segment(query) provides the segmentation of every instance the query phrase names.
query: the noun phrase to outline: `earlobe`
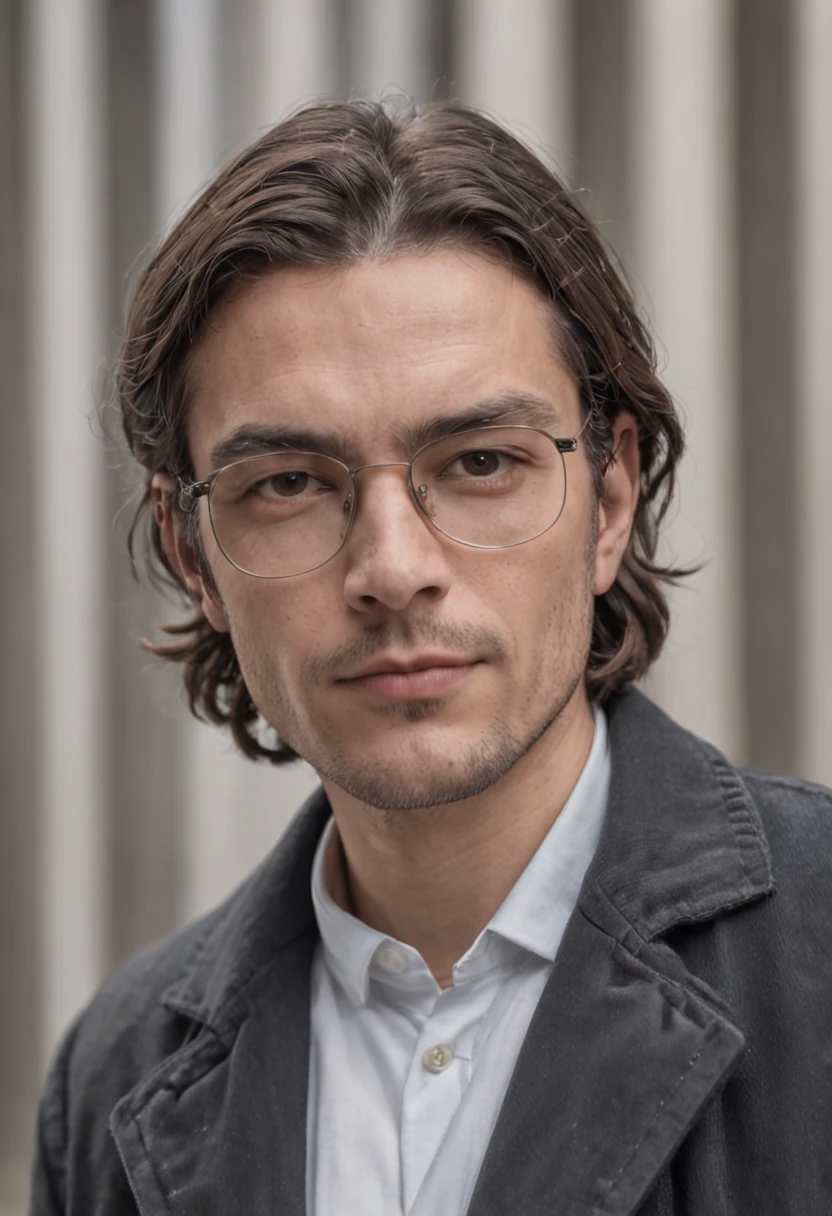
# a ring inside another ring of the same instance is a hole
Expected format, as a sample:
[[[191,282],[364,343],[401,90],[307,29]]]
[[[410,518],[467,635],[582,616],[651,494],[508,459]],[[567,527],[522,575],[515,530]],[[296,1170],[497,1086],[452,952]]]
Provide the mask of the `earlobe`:
[[[230,626],[227,615],[221,601],[210,589],[205,583],[201,576],[199,576],[199,585],[192,590],[189,586],[189,591],[195,606],[201,611],[215,631],[221,633],[230,633]]]
[[[593,592],[596,596],[604,594],[614,583],[630,537],[640,490],[640,459],[637,422],[632,414],[625,410],[615,419],[611,439],[612,455],[605,466],[603,490],[598,506],[598,521]]]
[[[167,473],[155,473],[151,483],[151,504],[165,554],[171,567],[183,583],[196,609],[203,613],[216,632],[229,632],[230,626],[222,603],[205,580],[195,553],[183,534],[180,517],[173,508],[176,480]]]

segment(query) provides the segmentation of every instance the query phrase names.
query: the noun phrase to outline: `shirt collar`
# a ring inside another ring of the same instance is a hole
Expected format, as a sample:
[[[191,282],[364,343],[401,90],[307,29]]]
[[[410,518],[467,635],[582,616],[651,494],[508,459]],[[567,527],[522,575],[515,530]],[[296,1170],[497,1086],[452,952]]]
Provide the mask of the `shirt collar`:
[[[388,941],[386,937],[340,907],[328,892],[326,881],[326,863],[331,841],[337,837],[335,821],[331,816],[322,834],[313,861],[311,884],[312,900],[328,967],[348,993],[360,1004],[366,1004],[369,984],[369,968],[374,955]]]
[[[582,881],[600,836],[608,796],[610,765],[606,718],[596,706],[594,739],[587,762],[563,809],[500,908],[453,969],[454,983],[466,983],[500,966],[516,964],[518,953],[535,955],[553,963],[565,925],[575,905]],[[371,978],[410,996],[434,996],[440,991],[417,950],[382,934],[344,910],[333,900],[326,885],[326,860],[336,829],[334,819],[329,820],[316,850],[312,870],[311,892],[327,966],[344,989],[359,1004],[366,1005]],[[381,965],[391,952],[400,961],[397,971]]]
[[[610,760],[606,717],[597,705],[594,709],[595,733],[589,756],[577,782],[559,815],[516,883],[489,923],[488,930],[553,963],[567,921],[576,903],[585,874],[600,839],[608,799],[610,776]]]

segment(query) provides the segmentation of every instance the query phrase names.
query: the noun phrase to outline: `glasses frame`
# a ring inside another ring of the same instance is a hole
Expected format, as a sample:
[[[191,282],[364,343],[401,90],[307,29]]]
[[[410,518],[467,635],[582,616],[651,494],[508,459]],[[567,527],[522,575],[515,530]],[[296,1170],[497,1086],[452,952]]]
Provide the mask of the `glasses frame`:
[[[296,451],[292,449],[276,449],[232,461],[216,470],[207,479],[188,483],[177,477],[180,508],[188,514],[195,509],[200,498],[207,497],[209,518],[216,542],[222,554],[235,569],[252,577],[264,579],[294,578],[314,572],[334,559],[347,544],[358,509],[357,474],[368,469],[396,467],[408,468],[407,482],[411,497],[420,512],[436,530],[456,543],[469,547],[487,550],[507,549],[529,543],[547,533],[558,521],[565,506],[567,493],[567,469],[564,455],[577,451],[578,441],[590,420],[589,414],[575,437],[569,438],[556,437],[542,428],[520,424],[496,424],[469,428],[471,433],[501,430],[521,430],[539,433],[551,441],[561,456],[564,474],[563,502],[555,519],[534,536],[505,545],[484,545],[462,540],[443,529],[430,514],[420,495],[426,493],[425,487],[415,487],[413,480],[413,465],[426,450],[451,438],[463,437],[469,431],[462,431],[455,435],[433,440],[421,446],[409,461],[372,463],[352,469],[342,461],[334,457],[326,457],[345,471],[351,487],[346,500],[350,505],[350,515],[344,535],[337,549],[323,561],[307,570],[291,574],[264,575],[255,573],[239,565],[224,549],[216,530],[211,504],[212,490],[218,479],[226,470],[254,459],[281,454],[321,458],[321,452]]]

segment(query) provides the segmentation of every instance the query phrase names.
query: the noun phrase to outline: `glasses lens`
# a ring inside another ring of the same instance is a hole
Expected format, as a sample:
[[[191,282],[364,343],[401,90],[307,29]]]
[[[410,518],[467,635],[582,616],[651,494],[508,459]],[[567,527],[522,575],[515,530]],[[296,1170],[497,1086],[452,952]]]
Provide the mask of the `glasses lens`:
[[[559,518],[565,501],[566,479],[563,457],[551,438],[535,429],[505,427],[470,431],[427,446],[413,463],[412,480],[417,500],[436,526],[447,535],[462,542],[481,547],[504,547],[528,541],[548,530]]]
[[[285,577],[310,571],[332,557],[342,545],[352,510],[351,481],[346,468],[333,459],[315,454],[286,452],[253,457],[230,465],[217,476],[208,502],[216,540],[226,557],[242,571],[262,577]]]

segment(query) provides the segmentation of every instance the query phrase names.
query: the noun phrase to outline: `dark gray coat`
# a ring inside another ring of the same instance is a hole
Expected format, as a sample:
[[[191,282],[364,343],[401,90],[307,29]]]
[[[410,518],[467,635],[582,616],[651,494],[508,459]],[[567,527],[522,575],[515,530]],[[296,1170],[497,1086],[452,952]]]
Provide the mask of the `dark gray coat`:
[[[810,1216],[832,1212],[832,959],[829,946],[832,897],[832,794],[801,782],[737,771],[713,748],[681,729],[633,689],[609,704],[613,782],[604,832],[523,1047],[470,1205],[469,1216],[627,1216]],[[32,1210],[38,1216],[136,1216],[301,1216],[304,1210],[310,967],[317,934],[309,891],[311,860],[329,809],[321,793],[309,801],[271,856],[223,906],[167,943],[135,958],[111,977],[68,1033],[53,1065],[42,1104]]]

